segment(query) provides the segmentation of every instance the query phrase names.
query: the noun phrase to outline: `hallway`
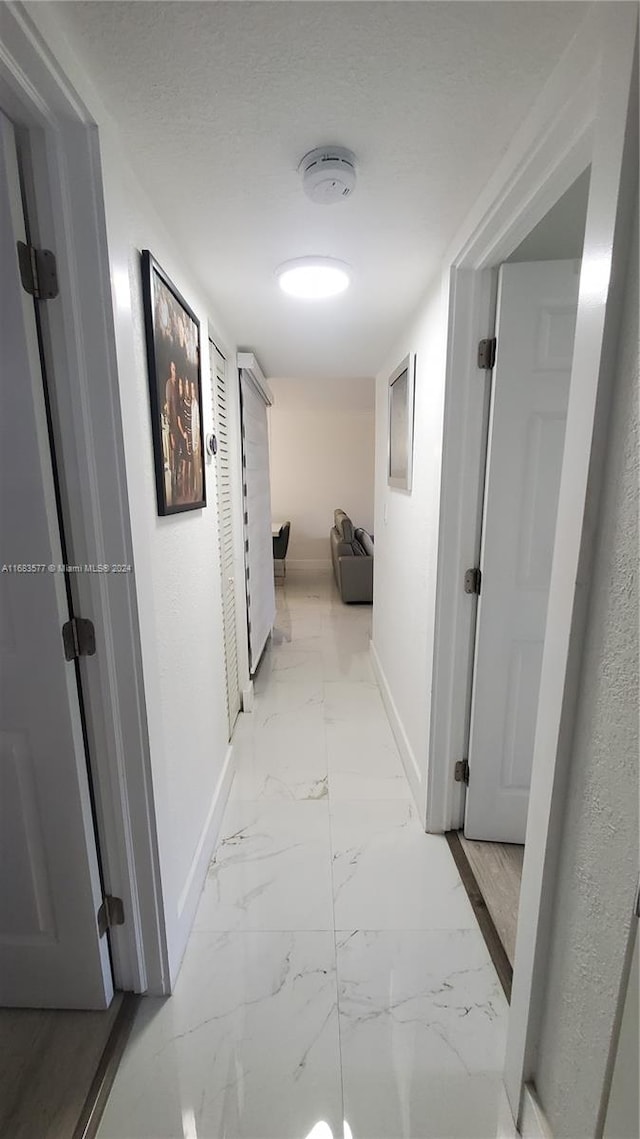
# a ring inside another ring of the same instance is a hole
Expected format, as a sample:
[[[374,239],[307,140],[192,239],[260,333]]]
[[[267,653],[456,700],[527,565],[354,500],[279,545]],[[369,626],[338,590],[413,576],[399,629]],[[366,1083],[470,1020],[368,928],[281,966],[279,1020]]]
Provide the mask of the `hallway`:
[[[237,771],[222,827],[222,838],[211,866],[175,993],[170,1000],[147,999],[142,1004],[99,1131],[100,1139],[339,1139],[467,1139],[494,1136],[507,1015],[506,1002],[444,838],[422,832],[369,662],[370,607],[344,607],[329,574],[288,578],[277,587],[277,627],[256,679],[255,711],[240,718],[234,738]]]

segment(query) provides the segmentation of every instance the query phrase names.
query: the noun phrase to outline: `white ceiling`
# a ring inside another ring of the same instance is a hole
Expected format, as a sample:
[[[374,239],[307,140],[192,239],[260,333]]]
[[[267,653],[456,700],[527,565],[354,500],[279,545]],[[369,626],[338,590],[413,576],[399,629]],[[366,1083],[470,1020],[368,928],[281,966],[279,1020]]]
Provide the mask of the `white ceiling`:
[[[572,2],[295,2],[93,2],[55,5],[70,40],[111,112],[117,117],[135,171],[238,344],[255,351],[267,375],[298,378],[370,376],[376,372],[417,305],[447,245],[582,19],[584,5]],[[339,143],[356,151],[359,183],[351,199],[332,207],[315,206],[303,195],[296,168],[304,152],[323,143]],[[355,271],[352,287],[345,296],[313,305],[281,295],[272,273],[281,261],[310,254],[330,255],[348,261]]]

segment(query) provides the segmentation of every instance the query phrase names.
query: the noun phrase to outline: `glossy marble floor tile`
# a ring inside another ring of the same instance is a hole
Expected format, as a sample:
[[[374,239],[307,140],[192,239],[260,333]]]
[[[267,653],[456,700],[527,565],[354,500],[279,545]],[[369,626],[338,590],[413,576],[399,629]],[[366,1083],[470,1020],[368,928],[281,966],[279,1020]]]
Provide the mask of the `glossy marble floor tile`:
[[[195,921],[195,929],[220,930],[333,930],[331,886],[329,813],[327,802],[237,802],[230,803],[226,812],[220,841],[209,871]]]
[[[323,707],[325,721],[334,724],[377,725],[386,733],[389,727],[387,717],[376,681],[360,682],[342,680],[334,682],[325,682]]]
[[[409,802],[410,792],[389,724],[329,722],[325,728],[328,773],[331,790],[331,802],[347,801],[390,800],[402,799]]]
[[[98,1139],[484,1139],[495,1134],[506,1021],[506,1003],[445,839],[422,831],[370,662],[371,606],[343,606],[330,575],[290,576],[276,587],[277,624],[256,678],[254,712],[240,717],[234,736],[235,778],[175,994],[168,1001],[144,1001],[106,1111]]]
[[[496,1135],[497,1101],[505,1046],[506,1002],[480,932],[475,929],[442,931],[346,932],[337,934],[337,962],[345,1117],[357,1139],[441,1139],[463,1136],[491,1139]]]
[[[443,836],[426,834],[419,823],[415,806],[408,801],[331,802],[331,819],[335,923],[337,929],[412,930],[476,928],[476,920]]]
[[[300,1139],[305,1139],[319,1120],[325,1120],[335,1137],[341,1132],[342,1112],[334,940],[331,933],[199,933],[192,934],[175,992],[169,1000],[146,1000],[122,1064],[100,1128],[100,1139]]]
[[[325,725],[318,709],[311,708],[301,710],[284,718],[278,717],[257,730],[246,726],[247,721],[251,724],[252,717],[244,716],[238,740],[234,739],[236,771],[231,793],[231,801],[238,799],[248,801],[267,799],[302,800],[315,800],[326,799],[328,795],[328,773]]]

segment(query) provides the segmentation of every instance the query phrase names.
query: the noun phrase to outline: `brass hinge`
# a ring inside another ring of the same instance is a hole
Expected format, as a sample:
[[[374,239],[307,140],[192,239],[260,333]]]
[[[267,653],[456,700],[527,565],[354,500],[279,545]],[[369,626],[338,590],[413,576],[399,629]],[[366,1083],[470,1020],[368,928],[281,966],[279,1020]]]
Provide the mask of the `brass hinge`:
[[[456,762],[454,766],[454,780],[457,782],[469,783],[469,765],[468,760],[464,759]]]
[[[95,631],[93,623],[89,619],[74,617],[65,623],[62,628],[62,636],[66,661],[71,661],[81,657],[95,655],[96,650]]]
[[[464,589],[465,593],[479,595],[481,591],[482,574],[480,569],[476,567],[466,570],[464,577]]]
[[[490,370],[494,367],[496,356],[497,340],[494,336],[493,338],[480,339],[478,346],[477,367],[483,370]]]
[[[99,936],[102,937],[108,929],[119,925],[123,925],[125,920],[123,903],[121,898],[109,895],[106,895],[97,913],[97,920]]]
[[[24,290],[30,295],[39,300],[47,300],[55,298],[59,291],[56,261],[55,255],[49,250],[38,249],[21,241],[17,241],[17,249],[21,280]]]

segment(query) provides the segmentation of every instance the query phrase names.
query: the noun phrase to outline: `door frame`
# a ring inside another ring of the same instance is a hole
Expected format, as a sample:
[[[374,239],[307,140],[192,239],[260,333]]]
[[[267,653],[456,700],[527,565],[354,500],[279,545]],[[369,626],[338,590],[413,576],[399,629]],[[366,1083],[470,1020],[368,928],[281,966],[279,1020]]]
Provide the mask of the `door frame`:
[[[490,476],[489,466],[493,458],[492,446],[495,442],[495,417],[501,406],[496,387],[496,369],[500,364],[501,356],[498,351],[494,365],[485,372],[486,420],[483,424],[481,477],[478,483],[478,528],[476,561],[469,564],[479,568],[482,583],[487,573],[487,551],[491,560],[490,542],[487,545],[487,510],[491,504],[491,496],[488,487]],[[480,641],[494,621],[487,623],[487,615],[484,609],[487,600],[484,588],[476,595],[472,595],[473,625],[471,656],[469,663],[469,692],[467,710],[468,722],[464,755],[467,761],[467,781],[475,763],[473,752],[474,736],[479,711],[476,687],[479,671]],[[495,292],[490,293],[495,303],[495,310],[492,314],[491,326],[499,344],[501,335],[498,325],[504,321],[501,298],[504,293],[503,276],[506,271],[527,268],[532,272],[544,265],[549,267],[563,265],[563,270],[571,265],[573,287],[578,286],[574,268],[581,258],[577,257],[566,257],[550,262],[547,258],[542,261],[504,262],[495,269]],[[466,830],[469,823],[468,809],[470,805],[468,785],[462,784],[462,796],[460,829]],[[565,367],[565,384],[570,380],[569,369]],[[492,837],[497,841],[518,841],[499,839],[497,833]],[[577,310],[577,295],[574,304]],[[479,819],[476,812],[476,827]]]
[[[55,250],[61,295],[46,312],[51,356],[50,385],[73,415],[58,424],[55,449],[66,492],[66,535],[74,564],[121,563],[134,565],[125,468],[105,216],[97,129],[88,111],[64,77],[21,4],[3,5],[0,53],[0,105],[11,120],[28,133],[39,245]],[[95,656],[79,660],[88,726],[91,774],[98,804],[100,852],[106,891],[123,899],[126,921],[109,932],[115,985],[118,989],[164,995],[170,988],[134,574],[88,573],[73,575],[78,612],[93,619],[99,648]]]
[[[460,827],[464,816],[464,785],[454,782],[453,764],[467,755],[476,602],[462,591],[463,570],[478,563],[485,457],[489,378],[476,368],[477,341],[494,333],[496,267],[506,259],[589,164],[591,172],[567,424],[541,680],[504,1083],[513,1119],[521,1117],[523,1088],[534,1073],[544,951],[549,936],[554,877],[561,837],[558,826],[571,744],[608,417],[609,396],[637,169],[637,138],[633,79],[636,56],[637,6],[623,3],[593,6],[445,258],[449,270],[443,300],[448,328],[440,519],[426,817],[426,830],[437,833]]]

